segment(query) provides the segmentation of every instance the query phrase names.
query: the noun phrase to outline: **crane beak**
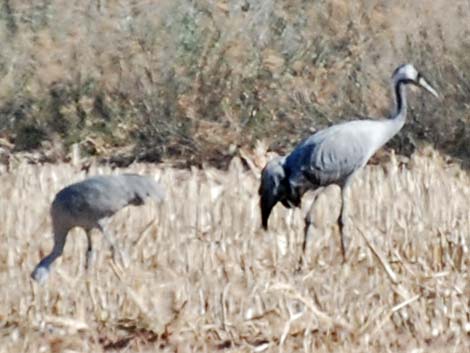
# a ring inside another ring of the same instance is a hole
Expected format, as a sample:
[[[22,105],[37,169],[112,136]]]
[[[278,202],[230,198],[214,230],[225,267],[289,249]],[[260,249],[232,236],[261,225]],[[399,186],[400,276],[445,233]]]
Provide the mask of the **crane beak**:
[[[435,89],[421,76],[418,80],[418,84],[432,94],[436,97],[438,98],[439,96]]]

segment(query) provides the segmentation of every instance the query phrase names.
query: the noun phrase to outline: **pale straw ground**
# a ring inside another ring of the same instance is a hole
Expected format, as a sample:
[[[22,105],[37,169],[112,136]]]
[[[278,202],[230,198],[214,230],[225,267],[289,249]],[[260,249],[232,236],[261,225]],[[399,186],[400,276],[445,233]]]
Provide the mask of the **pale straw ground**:
[[[462,352],[470,350],[469,283],[470,179],[466,171],[426,148],[403,164],[394,159],[379,165],[369,165],[352,184],[348,232],[352,238],[347,262],[342,265],[335,217],[339,211],[339,191],[333,187],[319,199],[317,211],[318,225],[308,251],[308,262],[296,272],[303,234],[303,211],[289,211],[279,206],[274,210],[268,233],[259,229],[257,169],[245,170],[236,158],[227,173],[212,169],[186,171],[153,165],[136,165],[125,170],[151,174],[167,187],[168,199],[160,206],[129,207],[117,214],[110,226],[122,247],[133,260],[127,269],[111,261],[110,252],[99,233],[94,235],[98,255],[93,269],[87,274],[84,270],[86,237],[81,229],[70,232],[63,257],[55,263],[47,284],[41,287],[31,281],[30,273],[40,257],[49,251],[52,245],[49,206],[56,192],[69,183],[83,179],[86,173],[68,164],[39,166],[23,164],[0,176],[0,352],[97,352],[110,351],[143,352]],[[90,174],[112,172],[109,167],[91,167]],[[305,212],[309,203],[307,196],[303,202]]]

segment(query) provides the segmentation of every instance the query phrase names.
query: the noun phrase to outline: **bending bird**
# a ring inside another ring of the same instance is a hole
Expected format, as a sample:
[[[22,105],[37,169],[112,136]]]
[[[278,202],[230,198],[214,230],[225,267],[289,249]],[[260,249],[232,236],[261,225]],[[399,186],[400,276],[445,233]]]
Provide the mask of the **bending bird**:
[[[406,86],[410,84],[420,86],[438,98],[438,94],[419,71],[411,64],[404,64],[395,69],[392,76],[392,84],[395,101],[394,109],[388,119],[373,120],[369,119],[349,121],[328,127],[315,133],[298,144],[289,155],[276,158],[267,163],[262,172],[259,191],[262,227],[268,230],[268,220],[274,206],[280,201],[286,208],[300,207],[302,196],[309,190],[317,190],[332,184],[337,184],[341,189],[342,206],[338,221],[341,239],[341,249],[344,260],[346,252],[343,233],[345,222],[345,191],[356,172],[364,167],[372,155],[400,131],[405,123],[407,111]],[[306,232],[302,248],[305,253],[307,239],[307,225]]]
[[[57,193],[50,208],[54,237],[54,244],[51,253],[42,259],[32,272],[31,277],[40,283],[44,283],[48,276],[51,265],[63,252],[68,232],[75,227],[82,227],[86,232],[88,244],[86,256],[86,269],[90,266],[94,255],[92,245],[91,230],[95,228],[100,230],[110,244],[113,258],[115,254],[115,243],[113,237],[106,230],[107,220],[117,212],[128,205],[142,205],[149,199],[159,202],[163,200],[165,196],[164,189],[150,177],[133,174],[121,174],[119,175],[108,175],[94,176],[68,186]]]

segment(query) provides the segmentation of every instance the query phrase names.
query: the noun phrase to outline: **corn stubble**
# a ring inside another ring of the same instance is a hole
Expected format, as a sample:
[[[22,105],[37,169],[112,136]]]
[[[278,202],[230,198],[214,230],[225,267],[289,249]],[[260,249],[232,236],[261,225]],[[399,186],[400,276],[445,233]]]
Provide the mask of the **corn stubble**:
[[[133,261],[127,269],[111,262],[110,252],[98,231],[94,236],[98,255],[94,266],[88,273],[84,270],[86,238],[81,228],[70,232],[63,257],[54,264],[48,283],[42,287],[31,281],[29,275],[35,264],[52,246],[49,206],[56,192],[69,183],[83,179],[86,173],[71,165],[21,165],[9,174],[0,175],[0,233],[2,237],[0,248],[0,352],[119,351],[160,352],[379,352],[390,351],[437,352],[448,347],[461,352],[469,348],[468,236],[470,232],[470,178],[465,172],[432,150],[424,149],[404,163],[393,155],[387,163],[368,166],[354,182],[350,194],[351,203],[347,231],[351,238],[348,261],[342,265],[336,219],[339,212],[339,191],[333,186],[317,200],[314,235],[309,245],[303,268],[296,272],[304,230],[303,215],[310,203],[306,196],[303,210],[289,211],[279,206],[275,208],[268,233],[260,229],[257,192],[259,171],[252,162],[246,171],[239,159],[234,159],[227,172],[211,169],[178,170],[170,167],[139,164],[125,170],[150,174],[167,186],[168,197],[161,206],[150,204],[139,209],[130,207],[117,214],[110,225],[119,243]],[[112,172],[109,167],[91,166],[90,174]]]

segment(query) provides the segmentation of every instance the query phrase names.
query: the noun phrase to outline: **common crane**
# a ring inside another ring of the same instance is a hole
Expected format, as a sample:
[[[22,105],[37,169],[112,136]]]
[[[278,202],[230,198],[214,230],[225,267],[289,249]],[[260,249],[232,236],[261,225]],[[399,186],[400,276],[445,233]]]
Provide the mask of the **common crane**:
[[[88,243],[86,257],[86,268],[90,266],[93,256],[91,230],[95,228],[100,230],[110,244],[113,257],[115,256],[115,243],[113,238],[106,229],[106,221],[118,211],[128,205],[143,205],[149,198],[157,202],[163,201],[165,194],[163,188],[150,177],[133,174],[122,174],[118,175],[110,175],[94,176],[68,186],[57,193],[50,209],[54,236],[54,244],[51,253],[42,259],[31,274],[32,278],[40,283],[46,282],[51,264],[62,254],[69,230],[75,227],[82,227],[86,232]]]
[[[286,208],[300,207],[303,194],[309,190],[319,190],[315,193],[312,205],[323,187],[336,183],[341,189],[341,209],[338,221],[341,239],[341,249],[344,260],[346,253],[343,230],[345,223],[345,192],[356,172],[362,168],[373,154],[402,129],[406,119],[407,105],[405,88],[407,84],[412,84],[422,87],[438,98],[437,93],[420,73],[410,64],[405,64],[396,68],[392,75],[393,91],[395,98],[395,108],[388,119],[374,120],[356,120],[337,124],[319,131],[299,143],[289,155],[271,160],[262,171],[261,182],[259,190],[262,225],[264,229],[268,229],[268,219],[273,208],[279,200]],[[308,218],[306,218],[306,227],[304,241],[302,247],[304,254],[307,242]]]

